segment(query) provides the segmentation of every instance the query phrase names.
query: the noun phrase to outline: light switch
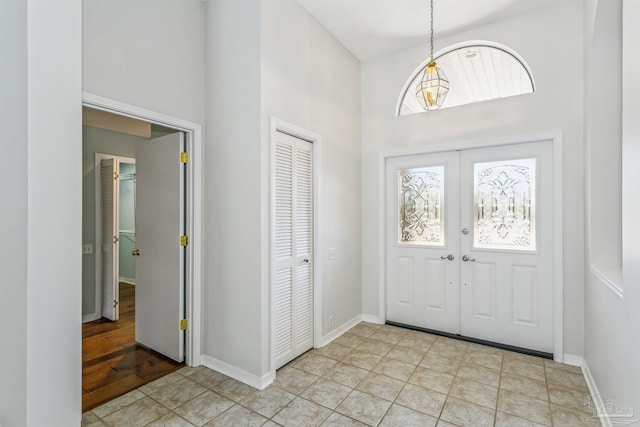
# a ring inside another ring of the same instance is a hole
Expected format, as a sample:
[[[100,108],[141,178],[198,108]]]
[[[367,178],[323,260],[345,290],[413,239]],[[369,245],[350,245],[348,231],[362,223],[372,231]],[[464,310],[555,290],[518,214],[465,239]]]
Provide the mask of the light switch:
[[[92,244],[83,244],[82,247],[82,253],[83,255],[88,254],[92,254],[93,252],[93,248]]]
[[[337,248],[331,248],[329,249],[328,258],[331,260],[336,260],[338,257],[338,252]]]

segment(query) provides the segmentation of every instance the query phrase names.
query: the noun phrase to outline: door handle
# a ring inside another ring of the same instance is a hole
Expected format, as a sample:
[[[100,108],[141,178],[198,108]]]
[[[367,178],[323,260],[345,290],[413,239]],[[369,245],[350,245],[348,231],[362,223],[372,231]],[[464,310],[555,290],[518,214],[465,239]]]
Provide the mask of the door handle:
[[[475,258],[471,258],[466,255],[463,255],[462,258],[463,261],[468,262],[474,262],[476,261]]]
[[[135,256],[139,256],[140,254],[140,250],[138,249],[136,249],[132,251],[132,255]]]
[[[440,258],[444,260],[445,259],[449,260],[450,261],[454,260],[454,256],[453,254],[449,254],[445,256],[441,256]]]

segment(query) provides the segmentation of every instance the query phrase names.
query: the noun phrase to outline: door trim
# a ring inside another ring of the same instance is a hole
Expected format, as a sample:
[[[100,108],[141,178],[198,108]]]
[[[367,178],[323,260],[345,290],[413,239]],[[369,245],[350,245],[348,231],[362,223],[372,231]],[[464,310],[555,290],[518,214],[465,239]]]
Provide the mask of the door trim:
[[[168,127],[185,133],[188,151],[190,153],[189,160],[190,167],[187,174],[187,192],[186,196],[187,210],[188,234],[192,236],[203,236],[203,205],[202,201],[203,177],[202,172],[203,154],[202,125],[142,108],[83,91],[82,100],[83,106]],[[199,366],[201,362],[201,324],[202,264],[203,239],[192,238],[187,246],[186,291],[185,297],[186,305],[186,317],[189,321],[189,327],[186,331],[186,341],[185,348],[186,354],[185,363],[190,366]]]
[[[563,251],[563,220],[562,190],[563,182],[563,146],[562,131],[557,130],[530,135],[526,135],[449,143],[438,143],[431,145],[426,142],[419,148],[379,152],[378,161],[378,215],[380,219],[378,227],[378,235],[379,249],[378,253],[379,273],[378,285],[379,289],[378,323],[382,324],[386,322],[386,232],[386,167],[387,159],[400,156],[430,154],[449,151],[497,147],[508,145],[547,141],[552,142],[553,160],[553,217],[552,221],[553,237],[553,310],[554,322],[553,326],[554,360],[562,363],[565,359],[563,344]]]
[[[322,236],[322,216],[321,155],[322,139],[320,135],[275,117],[270,118],[270,187],[269,191],[270,199],[270,211],[269,264],[270,268],[269,275],[269,288],[265,295],[267,301],[262,301],[270,317],[270,371],[274,379],[276,371],[275,340],[275,318],[272,314],[273,302],[273,284],[275,280],[275,260],[274,241],[273,237],[275,232],[275,199],[274,194],[275,188],[274,184],[275,176],[275,154],[276,132],[281,132],[312,143],[313,169],[312,177],[313,195],[313,259],[312,263],[313,269],[313,348],[319,348],[322,336],[322,260],[319,236]]]

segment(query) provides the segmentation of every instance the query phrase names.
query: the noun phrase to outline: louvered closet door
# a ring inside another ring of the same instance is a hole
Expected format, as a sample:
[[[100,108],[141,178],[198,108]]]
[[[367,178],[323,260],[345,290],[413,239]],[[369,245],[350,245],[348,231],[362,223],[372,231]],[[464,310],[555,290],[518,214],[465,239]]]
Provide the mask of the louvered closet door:
[[[274,174],[274,224],[273,247],[274,258],[273,299],[274,332],[276,369],[313,347],[313,277],[312,273],[313,223],[312,150],[312,143],[278,132],[275,145]]]
[[[119,250],[118,237],[118,213],[119,187],[118,183],[119,165],[119,160],[115,158],[101,160],[101,221],[102,255],[101,260],[102,316],[110,320],[114,321],[119,319],[119,310],[118,303],[119,299],[118,268]]]

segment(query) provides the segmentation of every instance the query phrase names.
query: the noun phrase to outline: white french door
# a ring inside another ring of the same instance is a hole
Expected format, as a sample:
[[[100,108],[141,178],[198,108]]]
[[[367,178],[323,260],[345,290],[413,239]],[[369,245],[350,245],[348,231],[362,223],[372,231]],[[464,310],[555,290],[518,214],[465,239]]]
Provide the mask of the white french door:
[[[544,352],[553,352],[553,296],[552,197],[553,179],[551,142],[539,142],[490,148],[391,158],[387,162],[387,320]]]
[[[282,366],[313,347],[313,172],[312,143],[277,131],[274,145],[273,174],[273,226],[272,247],[273,255],[272,300],[273,334],[276,369]]]

